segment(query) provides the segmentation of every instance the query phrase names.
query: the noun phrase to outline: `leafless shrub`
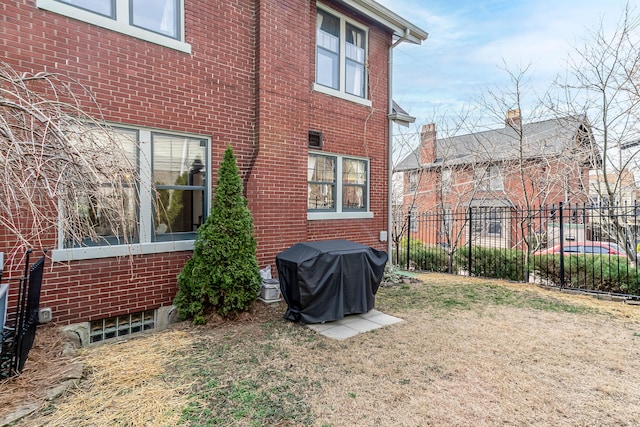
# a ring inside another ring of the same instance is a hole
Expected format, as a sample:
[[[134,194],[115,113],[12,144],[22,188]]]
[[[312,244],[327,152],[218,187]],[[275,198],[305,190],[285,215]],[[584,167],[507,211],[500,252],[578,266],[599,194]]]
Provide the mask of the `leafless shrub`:
[[[98,241],[105,236],[116,236],[121,243],[125,243],[132,238],[132,218],[122,203],[136,203],[139,179],[134,151],[126,148],[136,141],[122,141],[102,120],[99,107],[88,89],[69,77],[53,73],[20,74],[5,63],[0,63],[0,226],[7,230],[9,260],[13,260],[27,248],[45,249],[56,247],[63,240],[69,245],[80,245],[88,239]],[[98,113],[89,115],[89,109]]]

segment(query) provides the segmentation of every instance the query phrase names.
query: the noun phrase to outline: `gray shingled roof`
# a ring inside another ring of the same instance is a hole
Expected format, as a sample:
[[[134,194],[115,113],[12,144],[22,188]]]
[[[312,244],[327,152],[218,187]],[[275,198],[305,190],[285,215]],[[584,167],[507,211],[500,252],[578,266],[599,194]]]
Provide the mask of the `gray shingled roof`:
[[[509,126],[502,128],[464,135],[437,139],[436,144],[436,161],[430,164],[419,164],[421,147],[419,146],[398,164],[394,171],[403,171],[415,169],[421,167],[425,168],[480,163],[492,163],[517,159],[520,145],[517,130]],[[530,159],[559,156],[564,151],[572,147],[576,147],[576,135],[580,129],[590,132],[588,123],[584,117],[566,117],[559,119],[554,119],[531,123],[523,125],[524,140],[522,145],[523,157]]]

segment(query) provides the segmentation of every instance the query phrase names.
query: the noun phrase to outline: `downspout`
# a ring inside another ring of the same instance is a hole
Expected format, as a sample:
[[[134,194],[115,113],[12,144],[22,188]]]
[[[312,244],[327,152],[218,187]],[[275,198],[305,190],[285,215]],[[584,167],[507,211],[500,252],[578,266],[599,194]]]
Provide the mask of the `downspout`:
[[[387,210],[388,214],[387,223],[387,254],[392,264],[392,207],[393,197],[392,193],[393,183],[393,122],[392,118],[393,110],[393,49],[408,38],[410,35],[410,29],[406,28],[403,36],[397,40],[389,47],[388,56],[388,203]]]

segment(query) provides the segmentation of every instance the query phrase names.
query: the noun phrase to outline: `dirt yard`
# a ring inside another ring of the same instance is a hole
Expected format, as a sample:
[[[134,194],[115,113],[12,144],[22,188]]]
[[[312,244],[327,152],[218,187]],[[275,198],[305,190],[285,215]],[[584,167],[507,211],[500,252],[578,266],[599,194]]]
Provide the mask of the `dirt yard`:
[[[432,274],[420,276],[421,282],[379,289],[375,308],[405,321],[342,341],[326,339],[301,325],[281,320],[286,305],[257,305],[252,315],[235,322],[214,321],[201,328],[182,322],[163,332],[115,344],[89,347],[75,359],[59,357],[59,341],[50,327],[37,337],[43,344],[34,349],[27,371],[17,380],[0,382],[0,414],[28,401],[37,401],[40,408],[15,426],[199,426],[208,425],[249,426],[443,426],[552,425],[556,426],[637,425],[640,418],[640,306],[545,290],[534,286]],[[60,381],[62,371],[75,361],[84,362],[85,378],[76,386],[54,400],[37,400],[49,382]]]

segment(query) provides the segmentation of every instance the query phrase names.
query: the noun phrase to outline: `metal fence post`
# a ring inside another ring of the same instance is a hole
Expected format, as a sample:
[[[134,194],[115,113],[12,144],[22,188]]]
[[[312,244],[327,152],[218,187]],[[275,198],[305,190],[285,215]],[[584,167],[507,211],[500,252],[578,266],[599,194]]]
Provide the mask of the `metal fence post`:
[[[472,208],[473,207],[469,206],[468,211],[469,236],[468,247],[468,273],[469,277],[471,277],[472,265]]]
[[[411,232],[411,212],[409,212],[407,216],[407,243],[406,264],[406,269],[409,270],[410,264],[410,252]]]
[[[564,227],[563,202],[559,202],[559,217],[560,225],[559,223],[560,243],[560,289],[563,289],[565,284],[565,275],[564,252]]]

